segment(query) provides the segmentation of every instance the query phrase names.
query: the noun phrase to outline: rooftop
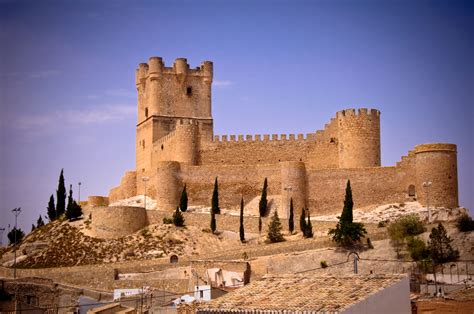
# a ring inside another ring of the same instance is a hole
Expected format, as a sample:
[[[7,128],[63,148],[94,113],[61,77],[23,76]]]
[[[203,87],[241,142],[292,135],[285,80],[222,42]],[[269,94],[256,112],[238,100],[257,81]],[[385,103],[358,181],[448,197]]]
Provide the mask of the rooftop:
[[[402,280],[406,275],[361,275],[308,277],[308,276],[290,274],[292,275],[268,275],[218,299],[213,300],[198,307],[198,313],[221,311],[231,311],[236,314],[243,310],[247,313],[285,310],[290,311],[305,311],[309,313],[322,312],[339,312],[380,291]]]

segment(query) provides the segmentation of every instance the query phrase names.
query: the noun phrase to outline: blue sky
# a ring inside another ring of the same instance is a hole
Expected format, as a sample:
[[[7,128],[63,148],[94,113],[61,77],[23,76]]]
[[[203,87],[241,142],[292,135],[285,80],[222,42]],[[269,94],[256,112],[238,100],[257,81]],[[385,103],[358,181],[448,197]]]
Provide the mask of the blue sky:
[[[21,206],[20,226],[28,231],[39,214],[45,214],[49,195],[55,192],[60,169],[65,168],[66,185],[73,184],[76,198],[78,181],[82,182],[81,200],[90,195],[107,195],[110,188],[117,185],[124,171],[134,168],[136,105],[134,79],[135,68],[151,56],[161,56],[169,67],[177,57],[186,57],[193,68],[205,60],[214,61],[213,112],[216,134],[308,133],[322,128],[338,110],[357,107],[381,109],[382,165],[393,165],[416,144],[431,142],[450,142],[458,145],[460,205],[474,209],[473,161],[474,45],[474,7],[472,3],[457,1],[89,1],[4,1],[0,2],[0,117],[1,137],[0,228],[13,222],[12,208]]]

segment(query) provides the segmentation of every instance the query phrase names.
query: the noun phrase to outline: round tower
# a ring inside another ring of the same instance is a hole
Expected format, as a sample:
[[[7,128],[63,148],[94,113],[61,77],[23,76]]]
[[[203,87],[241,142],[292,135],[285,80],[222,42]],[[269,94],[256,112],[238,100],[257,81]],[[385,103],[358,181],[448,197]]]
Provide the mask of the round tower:
[[[157,205],[159,209],[163,210],[174,211],[179,203],[179,198],[182,186],[182,183],[179,174],[180,170],[180,166],[179,162],[173,161],[162,161],[158,163],[157,169],[156,186],[156,195]]]
[[[457,168],[457,148],[455,144],[436,143],[432,144],[423,144],[415,146],[416,174],[416,183],[417,197],[421,204],[426,206],[429,198],[429,206],[453,208],[458,207],[458,191]]]
[[[178,58],[175,60],[174,67],[176,74],[181,74],[186,75],[189,67],[187,63],[187,59],[185,58]]]
[[[294,212],[294,217],[300,215],[302,208],[306,206],[306,171],[304,162],[295,161],[281,162],[281,200],[282,200],[280,208],[279,216],[283,218],[289,218],[289,209],[290,199],[293,198]]]
[[[150,57],[148,64],[148,77],[146,97],[146,106],[147,110],[146,114],[146,118],[151,115],[160,113],[159,102],[161,98],[161,94],[160,81],[161,81],[164,64],[161,57]]]
[[[343,110],[337,113],[338,140],[339,162],[339,168],[346,168],[380,167],[381,163],[380,134],[380,111],[373,109],[370,110],[363,108],[357,111],[353,109]]]
[[[196,165],[197,161],[198,151],[198,128],[197,121],[191,120],[179,120],[176,125],[175,134],[177,140],[176,141],[175,151],[176,155],[174,156],[176,161],[192,165]]]

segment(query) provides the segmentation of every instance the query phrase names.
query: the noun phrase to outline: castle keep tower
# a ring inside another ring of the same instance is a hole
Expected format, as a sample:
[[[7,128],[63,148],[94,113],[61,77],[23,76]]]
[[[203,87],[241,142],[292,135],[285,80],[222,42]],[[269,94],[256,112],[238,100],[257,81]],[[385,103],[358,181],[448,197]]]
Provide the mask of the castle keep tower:
[[[172,67],[165,67],[161,57],[151,57],[148,63],[141,63],[136,71],[136,84],[138,95],[138,122],[136,132],[136,170],[138,178],[142,176],[153,176],[156,164],[153,164],[153,144],[175,131],[182,140],[177,145],[184,155],[178,154],[175,160],[193,164],[196,159],[196,150],[198,146],[197,140],[211,140],[213,136],[213,123],[211,111],[211,87],[213,76],[213,62],[206,61],[195,69],[190,69],[185,58],[177,58]],[[139,194],[141,190],[141,180],[137,180]],[[190,121],[194,124],[185,123]],[[179,129],[177,125],[183,126]],[[192,138],[188,138],[191,134]]]

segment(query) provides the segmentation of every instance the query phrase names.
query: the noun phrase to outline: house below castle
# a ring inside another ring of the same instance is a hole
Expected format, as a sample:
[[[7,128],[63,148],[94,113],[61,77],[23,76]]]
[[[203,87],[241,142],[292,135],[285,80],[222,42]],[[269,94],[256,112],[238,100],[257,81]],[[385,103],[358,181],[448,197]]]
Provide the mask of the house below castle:
[[[423,206],[427,203],[425,182],[431,182],[429,189],[429,206],[453,208],[458,206],[457,163],[456,145],[443,143],[417,145],[394,166],[381,167],[380,128],[380,111],[373,109],[350,109],[339,111],[322,129],[309,134],[214,135],[211,100],[213,73],[213,62],[205,61],[198,68],[191,69],[184,58],[177,59],[171,67],[166,67],[160,57],[151,57],[148,62],[140,64],[136,72],[136,85],[138,93],[138,118],[136,130],[136,169],[125,174],[119,186],[112,189],[109,196],[111,202],[144,194],[146,183],[147,195],[156,200],[158,209],[169,211],[176,209],[182,189],[186,185],[190,206],[209,206],[215,178],[219,180],[220,207],[237,209],[242,195],[247,203],[260,196],[264,178],[268,179],[268,195],[280,195],[281,203],[278,207],[280,217],[287,217],[289,201],[292,197],[296,209],[308,207],[312,215],[340,213],[347,180],[351,180],[356,208],[417,199]]]

